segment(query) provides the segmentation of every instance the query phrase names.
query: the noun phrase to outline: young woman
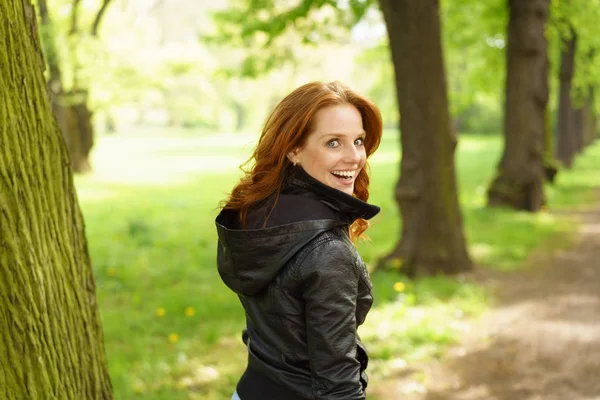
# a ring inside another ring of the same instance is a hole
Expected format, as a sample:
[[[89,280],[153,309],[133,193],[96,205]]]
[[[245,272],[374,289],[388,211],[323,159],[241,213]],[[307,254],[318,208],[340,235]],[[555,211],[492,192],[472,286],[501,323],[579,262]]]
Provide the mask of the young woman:
[[[248,349],[248,365],[238,384],[233,400],[365,399],[367,354],[357,334],[357,327],[363,323],[372,303],[371,284],[366,267],[352,243],[369,227],[367,220],[379,213],[379,208],[369,204],[367,159],[380,144],[382,125],[380,113],[374,104],[342,84],[313,82],[299,87],[281,101],[268,119],[252,158],[253,166],[235,187],[216,220],[219,239],[217,259],[219,273],[225,284],[238,295],[246,313],[246,325],[242,337]]]

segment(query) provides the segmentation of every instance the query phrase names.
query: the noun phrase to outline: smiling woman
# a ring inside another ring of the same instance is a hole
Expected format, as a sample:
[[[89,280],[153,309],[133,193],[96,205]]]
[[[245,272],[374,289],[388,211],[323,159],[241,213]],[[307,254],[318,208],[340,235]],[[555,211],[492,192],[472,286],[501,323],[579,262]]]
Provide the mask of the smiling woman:
[[[322,183],[352,195],[354,191],[354,185],[355,179],[364,167],[366,160],[366,151],[364,145],[365,133],[363,129],[362,118],[358,110],[352,104],[341,104],[320,109],[315,115],[313,132],[309,135],[304,146],[289,153],[288,157],[295,165],[300,164],[307,173]]]
[[[352,242],[368,228],[368,220],[379,212],[379,208],[369,204],[367,159],[377,148],[381,139],[381,115],[374,104],[342,84],[314,82],[301,86],[281,101],[267,121],[251,161],[253,165],[234,189],[216,220],[219,238],[217,263],[220,275],[226,285],[238,295],[246,313],[247,320],[243,335],[249,355],[247,368],[239,381],[233,398],[242,400],[365,399],[367,353],[357,334],[357,327],[363,323],[372,304],[371,284],[367,269]]]

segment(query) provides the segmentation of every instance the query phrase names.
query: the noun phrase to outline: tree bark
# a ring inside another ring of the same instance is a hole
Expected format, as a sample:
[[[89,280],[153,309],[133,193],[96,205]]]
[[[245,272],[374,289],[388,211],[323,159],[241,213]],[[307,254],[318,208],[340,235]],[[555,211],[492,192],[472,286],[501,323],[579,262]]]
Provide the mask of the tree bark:
[[[554,144],[552,128],[550,111],[549,107],[546,107],[544,118],[544,156],[543,160],[544,174],[546,181],[552,184],[554,181],[559,169],[558,161],[554,158]]]
[[[573,137],[574,149],[575,155],[579,154],[583,151],[584,145],[584,110],[583,106],[574,110],[573,115]]]
[[[94,134],[93,125],[91,120],[92,114],[87,105],[87,92],[83,91],[77,92],[65,92],[54,96],[53,106],[53,110],[64,137],[71,160],[71,164],[74,172],[79,173],[85,173],[92,170],[89,160],[89,156],[94,143]]]
[[[594,111],[594,87],[589,87],[588,91],[588,95],[584,107],[584,146],[587,147],[596,139],[597,135],[597,120],[596,115]]]
[[[538,211],[545,202],[543,189],[544,173],[543,159],[544,145],[545,115],[548,99],[548,78],[547,41],[545,37],[545,26],[549,9],[549,0],[509,0],[509,13],[507,55],[507,69],[504,128],[505,142],[503,155],[499,163],[497,173],[488,190],[488,205],[493,206],[502,206],[531,211]]]
[[[561,52],[560,81],[558,123],[558,134],[557,157],[566,168],[571,168],[574,155],[576,151],[576,139],[574,134],[575,114],[573,107],[571,94],[572,88],[572,80],[574,71],[576,40],[575,32],[571,29],[572,37],[569,39],[563,40]]]
[[[392,58],[395,70],[397,96],[401,117],[400,121],[402,154],[400,178],[395,191],[395,197],[400,209],[402,220],[402,236],[395,249],[381,261],[380,265],[395,259],[402,259],[403,271],[410,276],[422,274],[455,273],[472,269],[472,264],[466,249],[462,218],[458,201],[454,161],[454,153],[457,141],[456,135],[451,126],[441,42],[441,32],[438,0],[379,0],[387,27]]]
[[[83,399],[104,400],[113,398],[103,341],[100,317],[96,301],[95,286],[84,229],[84,222],[79,208],[67,151],[53,115],[43,74],[44,64],[38,37],[35,12],[29,0],[0,1],[0,126],[0,398],[8,400],[31,400],[52,399],[79,400]]]

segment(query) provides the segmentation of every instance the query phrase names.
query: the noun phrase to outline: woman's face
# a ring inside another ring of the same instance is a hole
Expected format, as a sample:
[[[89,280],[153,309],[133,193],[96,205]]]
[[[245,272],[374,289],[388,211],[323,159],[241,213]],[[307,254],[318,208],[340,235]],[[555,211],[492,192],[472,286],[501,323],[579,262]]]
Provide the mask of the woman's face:
[[[320,109],[315,115],[313,123],[313,129],[302,148],[288,154],[291,161],[299,164],[312,177],[324,184],[342,191],[350,195],[354,194],[354,187],[355,179],[366,163],[366,150],[364,145],[365,133],[363,126],[361,114],[353,105],[343,104]]]

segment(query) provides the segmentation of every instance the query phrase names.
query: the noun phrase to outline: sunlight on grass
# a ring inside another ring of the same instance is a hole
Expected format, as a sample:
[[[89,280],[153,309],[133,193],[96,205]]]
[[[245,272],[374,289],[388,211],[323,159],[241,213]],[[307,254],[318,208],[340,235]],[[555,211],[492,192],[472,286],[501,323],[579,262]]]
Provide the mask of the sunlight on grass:
[[[229,397],[245,365],[246,356],[240,333],[244,323],[244,314],[237,298],[220,280],[215,265],[216,233],[214,223],[218,204],[240,176],[239,166],[249,155],[256,135],[224,135],[152,137],[132,136],[106,136],[98,138],[94,156],[95,174],[75,177],[78,193],[86,222],[86,230],[94,269],[111,373],[117,399],[223,399]],[[548,188],[549,211],[535,214],[485,208],[485,192],[501,150],[500,138],[489,136],[463,136],[458,148],[457,166],[466,234],[473,259],[480,266],[505,270],[517,268],[536,249],[558,234],[570,229],[573,222],[552,210],[588,203],[593,200],[593,188],[600,185],[600,145],[596,144],[578,159],[573,170],[560,173],[556,186]],[[466,279],[438,277],[409,281],[396,271],[378,271],[373,274],[375,305],[360,333],[371,353],[370,376],[376,379],[411,361],[437,357],[463,333],[465,319],[479,315],[489,302],[486,294]],[[392,249],[400,233],[399,213],[393,198],[393,188],[398,178],[399,142],[397,133],[386,130],[379,153],[373,158],[370,202],[382,208],[368,233],[372,241],[358,244],[360,253],[371,268],[381,256]]]
[[[223,138],[212,135],[197,138],[183,137],[128,137],[124,138],[115,136],[104,137],[94,148],[91,161],[94,167],[94,172],[85,178],[90,182],[129,185],[172,185],[183,184],[202,173],[218,172],[225,170],[231,170],[245,161],[249,155],[253,138],[247,135],[241,135],[235,136],[223,134]]]

